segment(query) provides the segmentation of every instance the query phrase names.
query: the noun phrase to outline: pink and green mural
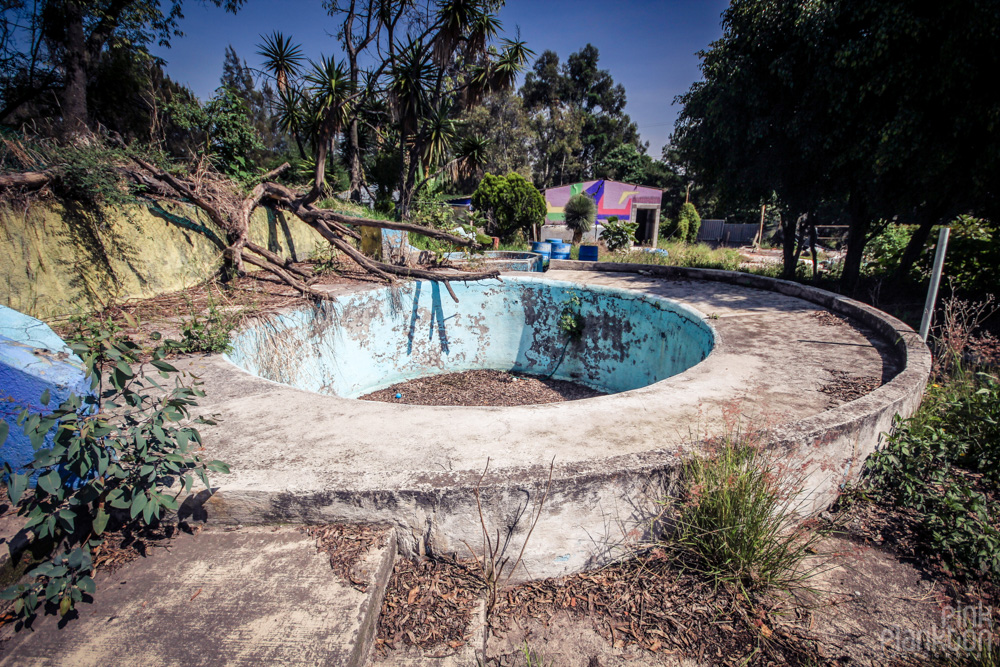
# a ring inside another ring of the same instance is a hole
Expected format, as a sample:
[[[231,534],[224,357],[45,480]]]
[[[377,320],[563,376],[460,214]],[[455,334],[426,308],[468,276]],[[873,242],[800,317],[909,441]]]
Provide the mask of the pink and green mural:
[[[603,220],[613,215],[624,221],[632,221],[635,205],[644,205],[644,207],[660,206],[662,193],[659,189],[606,180],[596,180],[546,189],[544,194],[547,206],[546,224],[562,224],[564,220],[564,207],[571,196],[584,193],[594,197],[598,208],[597,220]]]

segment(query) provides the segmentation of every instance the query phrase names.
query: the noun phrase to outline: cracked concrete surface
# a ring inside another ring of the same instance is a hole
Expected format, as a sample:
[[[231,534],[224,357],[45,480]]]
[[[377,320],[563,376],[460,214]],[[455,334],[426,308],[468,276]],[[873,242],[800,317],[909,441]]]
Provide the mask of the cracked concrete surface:
[[[137,667],[169,667],[287,665],[339,665],[360,667],[366,663],[384,591],[395,555],[394,544],[370,551],[362,566],[370,585],[363,593],[337,577],[329,565],[329,556],[317,550],[315,541],[300,529],[288,527],[251,527],[229,532],[208,530],[195,535],[182,535],[154,553],[98,578],[98,590],[93,604],[79,605],[80,616],[60,629],[56,616],[38,617],[31,631],[23,631],[11,637],[11,625],[3,631],[8,637],[0,652],[0,666],[22,667],[127,665]]]

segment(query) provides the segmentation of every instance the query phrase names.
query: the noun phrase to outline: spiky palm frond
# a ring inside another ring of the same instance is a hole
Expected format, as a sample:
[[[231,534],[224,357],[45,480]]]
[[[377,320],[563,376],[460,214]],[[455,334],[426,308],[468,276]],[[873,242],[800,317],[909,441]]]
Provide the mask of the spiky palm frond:
[[[264,58],[263,67],[275,77],[279,92],[283,92],[289,88],[289,80],[300,72],[305,59],[299,45],[293,45],[290,38],[286,38],[282,33],[275,31],[269,35],[262,36],[263,44],[258,44],[258,54]]]
[[[312,68],[304,77],[308,87],[313,117],[317,125],[322,127],[331,133],[335,133],[345,126],[350,114],[351,98],[355,90],[347,69],[343,62],[339,62],[323,55],[318,63],[311,61]]]
[[[281,131],[299,135],[307,134],[308,119],[306,109],[306,99],[301,91],[293,87],[289,87],[284,90],[279,90],[275,107],[275,127]]]
[[[503,47],[498,58],[493,64],[491,75],[488,88],[489,92],[506,89],[513,85],[518,74],[522,72],[530,59],[534,55],[534,51],[528,48],[523,40],[515,40],[505,39],[501,42]]]
[[[473,26],[482,20],[483,11],[480,7],[480,0],[445,0],[439,4],[438,13],[438,19],[440,27],[433,39],[434,52],[433,53],[435,62],[442,67],[447,63],[458,44],[468,35]]]
[[[471,134],[463,137],[456,151],[455,171],[453,173],[453,178],[464,177],[469,177],[481,174],[487,163],[489,149],[492,145],[492,141],[483,135]]]
[[[470,26],[465,51],[466,58],[473,58],[486,52],[487,45],[497,38],[502,25],[497,16],[491,12],[481,10],[475,16]]]
[[[425,121],[423,129],[424,147],[422,158],[425,169],[429,171],[436,166],[445,162],[457,135],[457,124],[452,115],[452,108],[450,104],[445,103],[430,114]]]
[[[418,122],[428,111],[434,72],[427,46],[421,40],[413,40],[399,47],[399,55],[392,69],[389,90],[390,105],[394,118],[399,123],[403,133],[409,135],[416,131]]]

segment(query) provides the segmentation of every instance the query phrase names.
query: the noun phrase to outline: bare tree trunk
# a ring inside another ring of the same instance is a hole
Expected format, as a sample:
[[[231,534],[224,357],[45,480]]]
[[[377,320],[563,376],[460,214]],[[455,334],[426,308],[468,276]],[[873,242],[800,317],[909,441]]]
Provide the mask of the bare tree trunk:
[[[847,251],[845,256],[843,273],[841,279],[841,288],[845,293],[850,294],[856,289],[860,276],[860,271],[863,260],[863,255],[871,223],[867,211],[867,207],[853,196],[848,206],[849,216],[850,216],[847,244]]]
[[[896,277],[902,279],[906,277],[926,247],[933,227],[939,222],[938,216],[928,210],[919,212],[920,220],[901,256],[899,265],[896,271]]]
[[[86,40],[84,29],[83,8],[77,1],[65,2],[64,8],[66,24],[66,49],[64,57],[65,75],[64,87],[60,97],[63,125],[62,130],[64,140],[84,135],[88,132],[87,83],[88,60]]]
[[[815,216],[811,214],[809,218],[809,233],[811,248],[811,253],[813,265],[813,279],[815,282],[818,278],[818,267],[817,242],[817,236]]]
[[[362,171],[360,157],[358,122],[358,118],[353,118],[350,123],[347,140],[348,167],[350,182],[350,200],[360,204],[362,195]]]
[[[781,224],[783,239],[783,266],[782,277],[785,279],[794,279],[798,261],[796,254],[796,233],[798,225],[799,212],[795,211],[786,210],[781,213]]]

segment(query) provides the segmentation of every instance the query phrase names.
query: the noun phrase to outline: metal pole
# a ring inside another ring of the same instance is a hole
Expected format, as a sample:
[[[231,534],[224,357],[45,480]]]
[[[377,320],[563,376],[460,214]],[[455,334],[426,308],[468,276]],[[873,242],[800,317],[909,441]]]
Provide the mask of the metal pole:
[[[922,341],[926,343],[935,307],[947,246],[950,231],[950,227],[941,227],[939,234],[931,280],[925,303],[919,335]]]

